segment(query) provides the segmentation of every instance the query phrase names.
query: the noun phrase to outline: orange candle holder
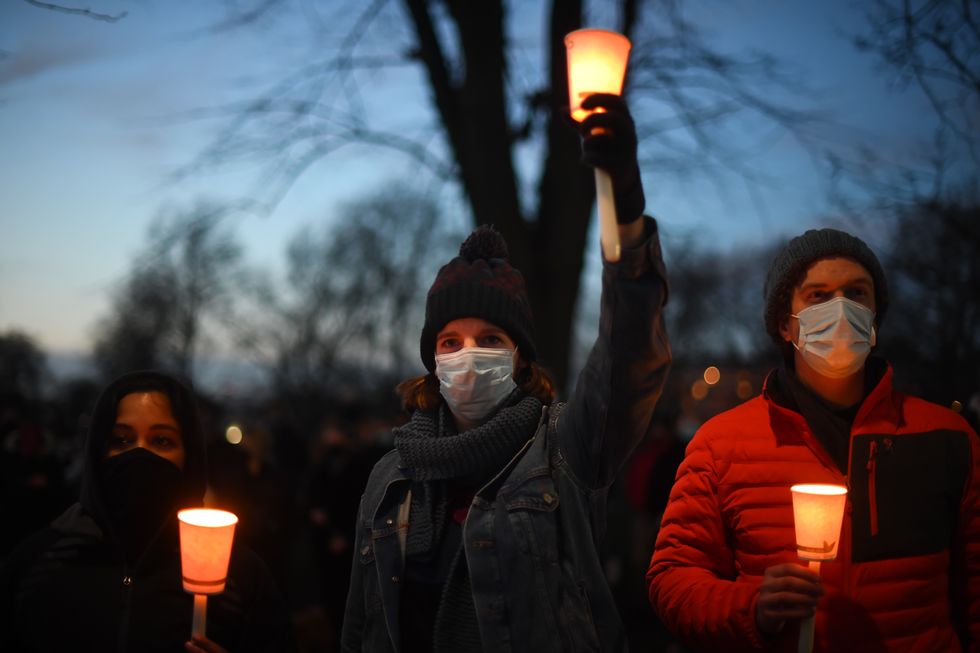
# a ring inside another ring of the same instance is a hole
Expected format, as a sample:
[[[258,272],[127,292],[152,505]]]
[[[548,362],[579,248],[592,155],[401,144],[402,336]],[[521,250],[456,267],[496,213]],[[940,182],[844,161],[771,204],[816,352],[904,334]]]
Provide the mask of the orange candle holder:
[[[209,509],[189,509],[178,512],[183,590],[194,595],[194,608],[192,624],[192,634],[204,636],[206,631],[206,617],[207,595],[224,592],[236,524],[238,520],[237,516],[228,511]]]
[[[793,500],[794,518],[798,554],[801,559],[812,561],[832,560],[836,557],[846,499],[847,490],[844,486],[825,484],[799,484],[791,487]]]
[[[591,94],[598,93],[621,95],[631,43],[624,35],[611,31],[599,29],[581,29],[568,33],[564,38],[567,60],[569,103],[572,118],[580,122],[593,112],[581,108],[582,101]]]

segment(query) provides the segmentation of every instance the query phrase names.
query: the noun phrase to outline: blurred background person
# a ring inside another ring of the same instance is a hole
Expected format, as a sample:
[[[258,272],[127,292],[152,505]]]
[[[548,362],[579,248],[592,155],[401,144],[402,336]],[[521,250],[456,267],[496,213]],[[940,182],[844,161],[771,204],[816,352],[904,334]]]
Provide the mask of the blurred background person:
[[[71,494],[68,488],[62,463],[52,450],[50,434],[46,432],[39,415],[41,408],[19,393],[10,392],[0,395],[0,489],[0,518],[4,525],[0,539],[0,556],[5,555],[24,538],[42,527],[70,502]]]

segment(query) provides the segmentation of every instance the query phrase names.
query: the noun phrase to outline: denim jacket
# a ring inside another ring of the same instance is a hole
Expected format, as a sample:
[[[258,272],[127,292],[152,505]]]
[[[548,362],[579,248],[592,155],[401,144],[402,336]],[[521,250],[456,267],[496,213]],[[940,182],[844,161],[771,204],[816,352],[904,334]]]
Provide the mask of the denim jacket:
[[[545,406],[535,435],[474,497],[463,525],[463,543],[484,652],[626,651],[625,631],[603,572],[598,550],[605,528],[605,507],[608,488],[634,447],[647,435],[655,404],[661,392],[671,360],[662,315],[668,288],[655,222],[646,217],[647,240],[639,247],[625,251],[617,264],[604,263],[599,335],[569,403]],[[396,450],[379,460],[370,477],[359,508],[352,577],[342,634],[342,651],[416,653],[402,650],[399,619],[400,591],[410,504],[410,483]]]

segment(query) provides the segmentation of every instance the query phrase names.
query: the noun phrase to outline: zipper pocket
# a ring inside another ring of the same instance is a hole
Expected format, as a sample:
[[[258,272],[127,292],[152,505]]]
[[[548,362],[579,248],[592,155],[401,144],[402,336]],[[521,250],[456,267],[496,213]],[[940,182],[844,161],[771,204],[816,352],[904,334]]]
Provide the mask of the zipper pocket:
[[[876,440],[870,441],[869,458],[866,468],[868,472],[868,486],[869,506],[870,528],[870,535],[875,537],[878,533],[878,518],[876,488],[876,476],[878,445]]]

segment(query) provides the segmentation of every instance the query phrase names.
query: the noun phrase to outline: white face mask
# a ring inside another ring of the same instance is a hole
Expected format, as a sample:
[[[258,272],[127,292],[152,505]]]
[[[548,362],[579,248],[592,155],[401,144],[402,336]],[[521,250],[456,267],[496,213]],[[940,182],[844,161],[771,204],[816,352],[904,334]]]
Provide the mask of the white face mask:
[[[481,421],[498,407],[517,387],[513,379],[515,350],[472,347],[454,352],[435,356],[436,374],[440,383],[440,392],[454,414],[471,421]]]
[[[799,320],[799,335],[794,347],[800,352],[805,362],[819,374],[832,378],[842,378],[850,376],[860,370],[876,341],[873,311],[859,303],[844,297],[838,297],[829,301],[811,306],[792,316]]]

